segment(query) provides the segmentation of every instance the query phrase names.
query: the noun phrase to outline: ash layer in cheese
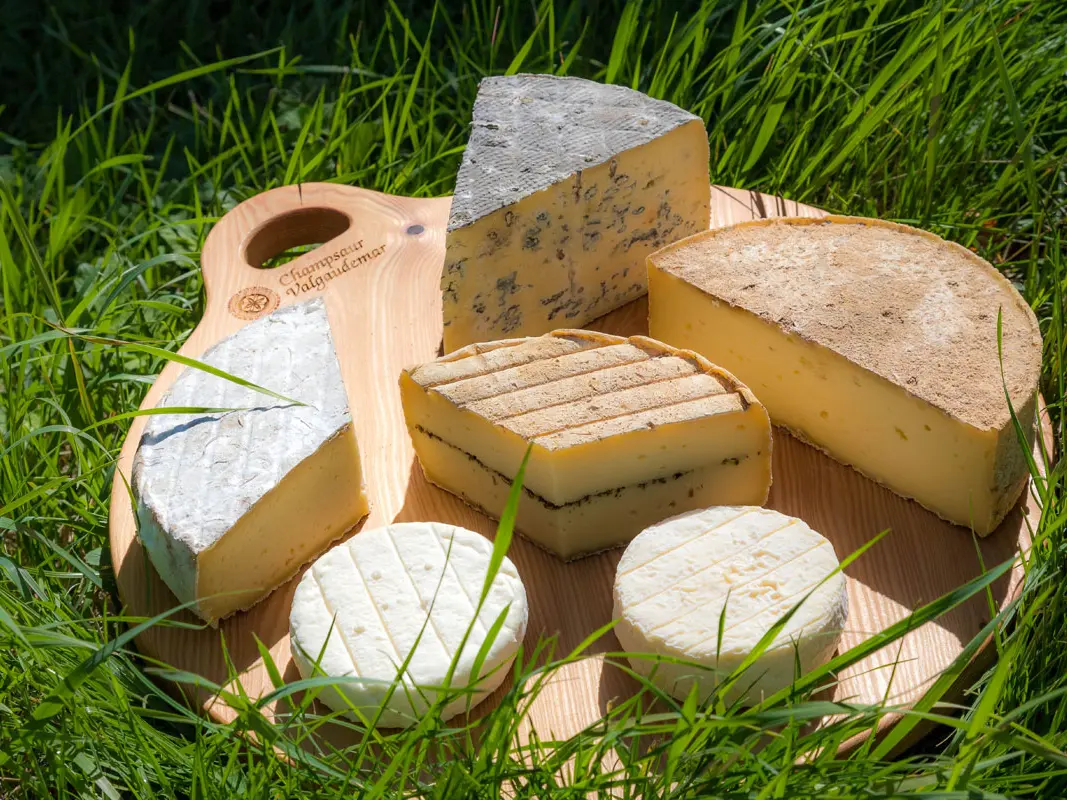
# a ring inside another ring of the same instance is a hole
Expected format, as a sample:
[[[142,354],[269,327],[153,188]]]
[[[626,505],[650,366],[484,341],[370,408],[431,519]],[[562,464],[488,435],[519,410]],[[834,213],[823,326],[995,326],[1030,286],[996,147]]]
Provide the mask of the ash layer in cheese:
[[[546,75],[518,75],[483,79],[474,105],[472,131],[457,178],[446,239],[446,260],[442,278],[445,353],[475,342],[542,334],[558,328],[578,327],[646,293],[645,257],[655,249],[708,227],[710,198],[708,138],[701,119],[673,105],[620,86]]]
[[[755,507],[718,507],[682,514],[643,531],[630,543],[618,565],[614,588],[615,632],[624,651],[682,659],[689,665],[636,657],[629,659],[633,668],[679,699],[687,696],[695,681],[704,700],[722,680],[739,667],[778,620],[803,600],[797,611],[726,695],[726,703],[754,704],[793,683],[797,660],[802,674],[826,662],[836,648],[846,620],[848,608],[844,575],[839,572],[826,580],[839,566],[832,544],[800,520],[767,509]]]
[[[217,413],[150,416],[134,460],[133,479],[140,536],[157,571],[181,602],[195,601],[194,612],[212,624],[233,612],[250,607],[367,514],[359,453],[323,300],[317,299],[285,307],[251,323],[206,351],[199,360],[236,376],[307,404],[296,406],[191,367],[184,369],[158,406],[242,409]]]
[[[1033,436],[1041,350],[1040,332],[1033,312],[1005,278],[972,252],[923,231],[867,218],[830,217],[821,220],[787,219],[746,223],[694,236],[649,257],[650,333],[672,344],[693,349],[738,375],[766,405],[773,420],[834,457],[946,519],[984,535],[993,531],[1015,503],[1026,482],[1027,465],[1010,418],[998,356],[997,319],[1002,314],[1004,381],[1024,431]]]
[[[543,336],[469,346],[433,362],[403,371],[400,382],[407,426],[427,479],[490,515],[499,516],[528,446],[532,445],[516,527],[530,539],[567,560],[627,542],[647,525],[682,511],[717,504],[762,504],[767,497],[771,480],[771,433],[768,415],[749,390],[728,373],[696,355],[644,337],[625,338],[583,330],[562,330]]]
[[[462,647],[450,685],[455,690],[472,690],[472,707],[502,683],[526,632],[528,609],[525,588],[511,560],[504,558],[480,612],[475,616],[493,548],[488,539],[468,530],[442,523],[397,523],[360,533],[321,556],[305,573],[295,591],[290,618],[290,633],[293,656],[303,677],[319,674],[350,679],[332,684],[319,696],[331,708],[358,719],[353,706],[370,722],[380,710],[379,727],[407,727],[418,721],[445,683],[449,667]],[[477,680],[473,677],[474,662],[498,616],[505,614],[502,626],[489,645]],[[464,692],[443,709],[445,720],[465,710],[471,694]],[[408,656],[408,667],[387,703],[386,694]]]

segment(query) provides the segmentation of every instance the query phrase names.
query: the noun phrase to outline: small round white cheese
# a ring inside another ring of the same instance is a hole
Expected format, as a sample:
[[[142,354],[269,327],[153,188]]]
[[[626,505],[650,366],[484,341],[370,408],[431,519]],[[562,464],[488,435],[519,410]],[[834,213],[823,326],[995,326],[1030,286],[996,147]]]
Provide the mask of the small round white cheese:
[[[473,688],[475,705],[502,683],[525,633],[528,616],[527,593],[513,563],[505,557],[476,620],[474,615],[489,565],[493,543],[476,533],[452,525],[419,522],[395,524],[362,532],[325,553],[305,573],[296,589],[290,615],[290,634],[293,657],[303,678],[318,675],[351,678],[326,687],[318,696],[330,708],[350,714],[353,705],[370,721],[385,703],[377,724],[381,727],[406,727],[415,723],[435,699],[467,629],[474,623],[450,682],[453,689]],[[504,612],[504,623],[488,648],[478,682],[472,681],[473,664],[495,621]],[[444,708],[443,720],[466,710],[468,694],[462,694]],[[386,695],[410,653],[403,679],[386,703]]]
[[[793,607],[811,593],[758,659],[747,669],[725,698],[729,704],[740,698],[749,706],[793,683],[797,655],[802,674],[826,662],[837,647],[848,612],[844,575],[840,572],[818,585],[840,566],[831,543],[800,520],[760,507],[715,507],[679,515],[646,529],[631,542],[619,563],[614,588],[615,632],[625,652],[673,657],[692,663],[682,664],[648,658],[629,658],[633,668],[679,699],[685,697],[696,680],[702,700],[751,653],[764,635]]]

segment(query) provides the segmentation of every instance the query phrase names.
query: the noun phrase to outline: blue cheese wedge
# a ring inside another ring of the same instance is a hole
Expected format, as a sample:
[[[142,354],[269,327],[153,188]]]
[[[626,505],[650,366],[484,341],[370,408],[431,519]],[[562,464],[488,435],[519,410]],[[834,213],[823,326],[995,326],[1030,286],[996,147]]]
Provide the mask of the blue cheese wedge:
[[[717,504],[763,504],[771,483],[771,432],[768,414],[744,385],[703,358],[645,337],[625,338],[583,330],[562,330],[543,336],[474,345],[404,372],[399,380],[406,422],[426,478],[494,517],[502,513],[514,477],[528,447],[532,446],[516,526],[525,536],[566,560],[628,542],[648,525],[685,510]]]
[[[358,720],[361,715],[381,727],[402,728],[416,723],[438,696],[455,661],[450,687],[461,692],[442,709],[444,721],[481,701],[503,682],[525,634],[529,612],[525,588],[513,563],[505,556],[480,611],[478,607],[492,552],[492,543],[470,530],[439,523],[421,522],[395,524],[362,532],[324,554],[305,573],[296,589],[289,618],[292,654],[302,676],[322,675],[344,679],[326,687],[320,696],[327,706]],[[485,657],[475,677],[475,660],[484,647]],[[500,615],[503,623],[489,642],[490,632]]]
[[[357,443],[323,300],[317,299],[285,307],[251,323],[203,353],[202,362],[306,404],[293,405],[191,367],[183,370],[158,406],[237,409],[220,413],[156,415],[149,418],[135,458],[132,485],[136,499],[139,534],[157,571],[181,602],[193,602],[192,611],[211,623],[256,603],[362,518],[368,510]]]
[[[645,256],[664,245],[708,228],[710,199],[708,135],[700,118],[671,104],[624,87],[549,75],[517,75],[483,79],[475,102],[471,134],[457,178],[446,236],[446,260],[442,277],[445,353],[476,342],[542,334],[558,328],[576,328],[646,293]]]
[[[798,664],[801,675],[828,661],[837,646],[848,615],[846,583],[831,543],[800,520],[769,509],[753,507],[718,507],[686,513],[649,528],[633,539],[619,563],[614,588],[615,632],[625,652],[671,658],[630,657],[632,667],[671,694],[683,700],[696,683],[700,697],[705,698],[748,657],[766,634],[795,605],[800,607],[725,697],[728,703],[754,704],[793,683]]]

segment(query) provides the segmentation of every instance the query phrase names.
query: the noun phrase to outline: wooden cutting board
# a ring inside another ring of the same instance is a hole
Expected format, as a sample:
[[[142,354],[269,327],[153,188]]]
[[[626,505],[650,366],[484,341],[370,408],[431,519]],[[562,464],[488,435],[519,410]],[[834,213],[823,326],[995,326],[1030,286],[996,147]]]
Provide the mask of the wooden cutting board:
[[[493,536],[495,523],[424,480],[404,426],[397,383],[402,367],[434,359],[440,350],[442,323],[439,283],[450,198],[412,200],[328,183],[277,188],[241,203],[221,219],[207,239],[201,258],[207,299],[205,316],[179,352],[194,357],[247,323],[282,305],[320,294],[325,297],[362,456],[372,512],[360,528],[400,521],[438,520]],[[841,648],[848,648],[981,573],[975,541],[966,530],[950,525],[776,429],[770,507],[805,520],[831,540],[842,558],[888,527],[892,532],[848,569],[850,615]],[[258,696],[272,688],[254,639],[264,642],[287,682],[299,678],[288,647],[288,612],[297,577],[250,610],[223,621],[218,630],[156,626],[138,637],[139,650],[150,659],[221,684],[228,678],[222,641],[248,695]],[[527,587],[530,602],[529,647],[541,636],[558,635],[557,654],[567,653],[611,617],[611,586],[621,549],[566,564],[518,537],[509,552]],[[915,700],[990,618],[986,598],[979,596],[846,671],[832,697],[845,702],[906,704]],[[542,738],[570,736],[600,717],[613,699],[632,695],[637,685],[602,657],[620,646],[611,633],[592,645],[593,657],[562,668],[533,705],[529,721]],[[111,502],[110,539],[120,595],[127,615],[149,618],[178,604],[152,567],[135,533],[134,518],[126,485],[145,418],[135,418],[121,452]],[[712,187],[712,227],[768,216],[819,216],[822,211],[754,192]],[[1027,522],[1036,526],[1039,510],[1029,491],[996,532],[978,544],[986,565],[993,566],[1030,546]],[[646,302],[641,299],[595,322],[591,328],[621,335],[646,334]],[[141,407],[153,407],[183,367],[171,361],[148,392]],[[1018,591],[1023,575],[1019,566],[992,587],[994,600],[1001,607]],[[275,269],[256,268],[270,257],[300,244],[326,243]],[[190,699],[219,721],[232,719],[232,710],[203,690]],[[897,720],[887,715],[883,729]],[[197,621],[185,611],[179,619]],[[988,647],[979,659],[993,657]]]

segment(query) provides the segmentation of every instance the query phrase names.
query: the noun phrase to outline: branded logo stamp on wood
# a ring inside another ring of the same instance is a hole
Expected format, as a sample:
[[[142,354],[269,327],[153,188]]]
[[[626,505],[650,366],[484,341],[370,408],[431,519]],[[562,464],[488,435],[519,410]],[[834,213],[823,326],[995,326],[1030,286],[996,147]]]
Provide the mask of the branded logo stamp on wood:
[[[248,320],[255,319],[274,310],[279,306],[280,298],[276,292],[268,287],[258,286],[244,288],[229,299],[228,308],[231,314],[238,318]]]

